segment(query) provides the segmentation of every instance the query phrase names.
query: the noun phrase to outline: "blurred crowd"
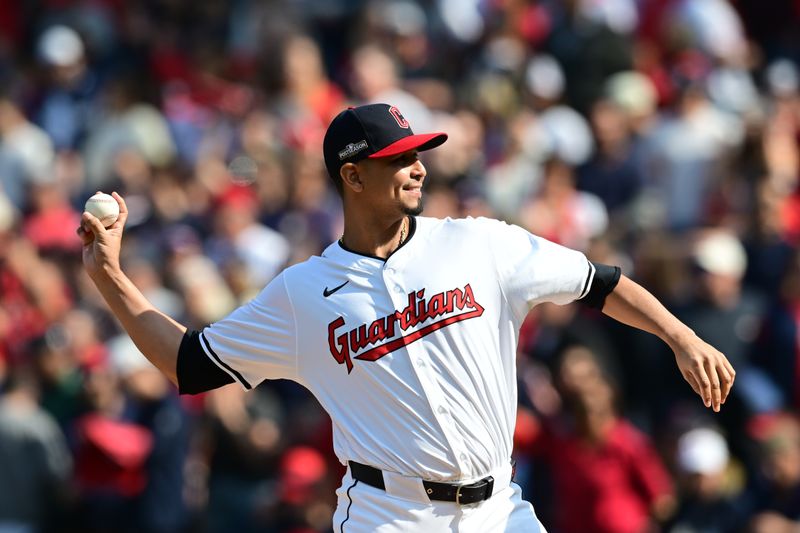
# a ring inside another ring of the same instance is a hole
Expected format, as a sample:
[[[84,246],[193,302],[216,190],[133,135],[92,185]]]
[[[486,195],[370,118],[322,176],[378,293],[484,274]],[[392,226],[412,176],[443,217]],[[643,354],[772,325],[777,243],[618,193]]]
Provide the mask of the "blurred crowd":
[[[97,190],[121,192],[130,210],[123,248],[124,271],[157,307],[196,330],[219,319],[258,292],[282,268],[317,254],[342,233],[341,203],[324,169],[320,142],[328,123],[344,106],[383,100],[399,107],[416,132],[448,131],[449,142],[426,154],[426,216],[495,216],[585,253],[591,260],[615,265],[648,288],[696,332],[727,355],[737,370],[735,388],[719,415],[707,411],[678,373],[668,346],[579,306],[538,305],[520,333],[518,426],[515,438],[516,479],[551,533],[787,533],[800,531],[800,4],[793,0],[280,0],[0,0],[0,532],[328,532],[342,468],[332,453],[330,421],[309,393],[290,382],[266,382],[247,395],[234,384],[200,396],[183,397],[136,351],[83,271],[77,227],[84,200]]]

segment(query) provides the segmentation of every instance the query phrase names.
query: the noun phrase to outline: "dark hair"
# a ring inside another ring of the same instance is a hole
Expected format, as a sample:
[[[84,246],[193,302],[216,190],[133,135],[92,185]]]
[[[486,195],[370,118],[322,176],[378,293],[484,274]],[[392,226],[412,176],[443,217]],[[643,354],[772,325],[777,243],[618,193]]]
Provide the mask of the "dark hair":
[[[340,197],[343,197],[343,184],[342,179],[340,174],[341,166],[337,170],[338,174],[334,174],[332,168],[326,167],[327,172],[332,181],[334,186],[338,193]],[[342,165],[347,162],[346,160]]]

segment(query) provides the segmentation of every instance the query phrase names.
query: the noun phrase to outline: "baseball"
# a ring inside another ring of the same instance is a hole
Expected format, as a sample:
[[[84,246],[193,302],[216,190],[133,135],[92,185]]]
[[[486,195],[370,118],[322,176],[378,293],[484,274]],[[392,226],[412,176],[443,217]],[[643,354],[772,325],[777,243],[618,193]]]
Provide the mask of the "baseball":
[[[119,215],[119,206],[116,200],[110,195],[98,192],[87,200],[85,206],[85,210],[99,219],[106,228],[112,225],[117,219]]]

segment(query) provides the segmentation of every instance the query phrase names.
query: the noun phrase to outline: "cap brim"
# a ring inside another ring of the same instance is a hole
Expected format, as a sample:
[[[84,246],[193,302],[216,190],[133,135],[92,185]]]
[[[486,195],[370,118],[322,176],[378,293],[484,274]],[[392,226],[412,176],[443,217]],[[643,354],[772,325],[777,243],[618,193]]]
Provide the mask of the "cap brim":
[[[421,151],[429,150],[439,146],[447,140],[448,134],[440,132],[438,133],[418,134],[405,137],[368,156],[368,158],[378,158],[394,156],[413,149]]]

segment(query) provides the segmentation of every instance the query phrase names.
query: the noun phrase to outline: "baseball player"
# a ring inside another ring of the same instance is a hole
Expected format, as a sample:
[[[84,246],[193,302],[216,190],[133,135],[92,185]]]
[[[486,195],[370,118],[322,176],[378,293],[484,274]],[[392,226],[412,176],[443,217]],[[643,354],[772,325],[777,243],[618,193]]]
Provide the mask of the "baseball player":
[[[83,260],[86,270],[139,349],[178,386],[181,393],[197,393],[235,382],[249,391],[265,379],[292,379],[310,390],[332,418],[336,455],[348,467],[339,490],[333,527],[336,532],[463,531],[467,533],[545,531],[512,478],[511,452],[517,403],[515,360],[518,330],[528,310],[540,302],[568,303],[576,301],[601,309],[610,317],[660,336],[673,350],[681,373],[707,406],[718,412],[733,383],[735,372],[726,358],[668,312],[653,296],[613,267],[590,263],[582,253],[567,249],[508,224],[490,219],[437,220],[420,216],[426,171],[417,154],[444,143],[445,133],[415,134],[398,108],[382,103],[343,110],[329,125],[323,144],[326,167],[343,199],[345,226],[343,236],[318,256],[284,270],[253,299],[222,320],[199,331],[191,331],[154,308],[120,270],[119,253],[127,209],[119,194],[120,219],[108,229],[88,213],[82,215]]]

